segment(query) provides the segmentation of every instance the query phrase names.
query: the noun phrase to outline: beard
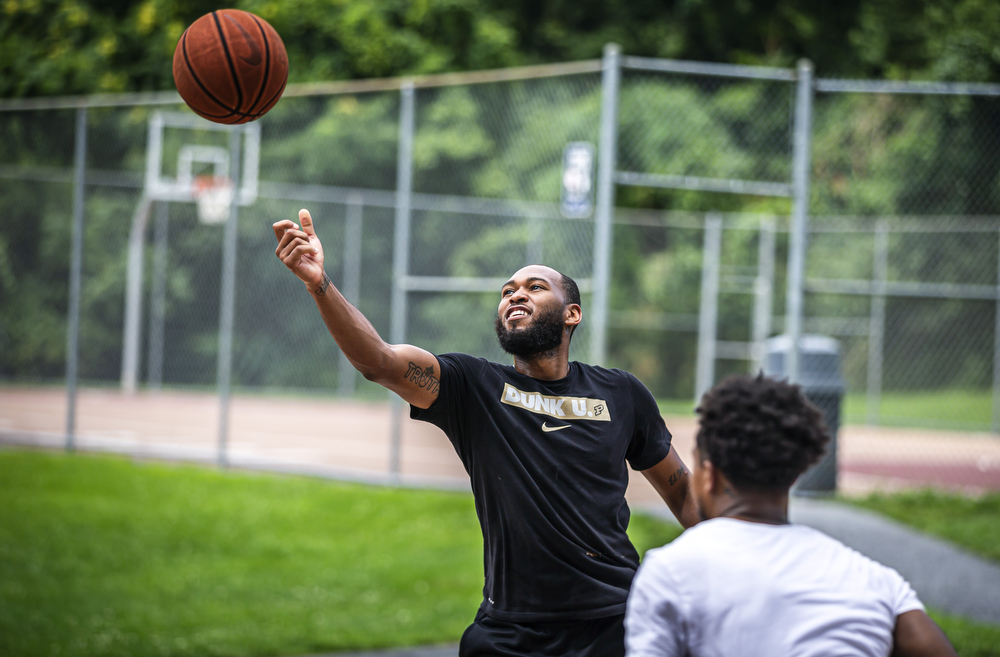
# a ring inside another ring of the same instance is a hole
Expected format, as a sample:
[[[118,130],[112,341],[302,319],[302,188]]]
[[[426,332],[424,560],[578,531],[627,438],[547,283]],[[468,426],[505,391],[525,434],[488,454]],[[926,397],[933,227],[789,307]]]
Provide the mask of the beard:
[[[563,307],[554,306],[535,313],[534,320],[529,326],[522,328],[507,329],[498,314],[495,321],[495,328],[498,341],[502,349],[509,354],[516,357],[527,358],[556,351],[561,344],[565,327],[563,316]]]

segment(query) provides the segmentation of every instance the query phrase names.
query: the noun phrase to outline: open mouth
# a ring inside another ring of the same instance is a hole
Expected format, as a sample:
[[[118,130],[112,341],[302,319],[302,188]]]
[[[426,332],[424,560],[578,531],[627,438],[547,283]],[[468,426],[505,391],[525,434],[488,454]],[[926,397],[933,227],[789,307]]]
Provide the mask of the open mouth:
[[[530,312],[524,307],[518,306],[509,309],[506,315],[506,320],[511,321],[529,316]]]

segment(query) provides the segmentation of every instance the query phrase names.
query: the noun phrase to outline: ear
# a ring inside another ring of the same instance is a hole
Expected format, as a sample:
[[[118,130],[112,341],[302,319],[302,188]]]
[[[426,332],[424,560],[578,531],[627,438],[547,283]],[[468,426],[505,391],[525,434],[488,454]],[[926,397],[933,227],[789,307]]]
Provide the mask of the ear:
[[[705,470],[705,475],[703,479],[704,483],[704,492],[709,495],[716,495],[722,492],[726,486],[726,481],[724,476],[714,465],[710,460],[706,459],[701,462],[701,468]]]
[[[576,326],[579,325],[582,320],[582,310],[580,305],[574,303],[572,304],[567,304],[564,309],[564,323],[567,330],[575,329]]]

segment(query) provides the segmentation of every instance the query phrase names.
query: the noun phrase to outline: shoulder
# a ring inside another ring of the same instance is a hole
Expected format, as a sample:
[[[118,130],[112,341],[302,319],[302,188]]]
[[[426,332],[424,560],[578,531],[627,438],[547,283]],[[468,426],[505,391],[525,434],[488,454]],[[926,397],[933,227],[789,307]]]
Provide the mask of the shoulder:
[[[634,588],[644,590],[649,597],[659,599],[667,596],[684,597],[693,586],[687,580],[698,573],[704,572],[705,564],[712,560],[705,550],[716,540],[705,535],[713,533],[699,530],[700,525],[696,525],[666,545],[648,550],[642,558],[633,586]]]
[[[798,533],[797,540],[804,545],[808,545],[808,552],[815,554],[827,553],[825,557],[832,565],[838,565],[845,570],[856,571],[867,571],[870,576],[884,579],[893,582],[905,580],[895,569],[871,558],[855,549],[828,535],[816,529],[802,525],[797,524],[793,525]]]
[[[464,371],[479,372],[488,369],[498,369],[504,366],[490,361],[486,359],[459,352],[452,352],[435,355],[442,366]]]
[[[579,369],[580,373],[592,380],[598,381],[607,385],[618,386],[628,385],[632,389],[638,387],[646,391],[645,386],[633,375],[627,371],[616,368],[608,368],[575,361],[574,363]]]
[[[671,542],[661,547],[648,550],[643,558],[642,563],[655,569],[686,568],[692,563],[709,558],[706,551],[721,540],[720,534],[725,534],[725,529],[709,519],[687,529],[679,536]]]

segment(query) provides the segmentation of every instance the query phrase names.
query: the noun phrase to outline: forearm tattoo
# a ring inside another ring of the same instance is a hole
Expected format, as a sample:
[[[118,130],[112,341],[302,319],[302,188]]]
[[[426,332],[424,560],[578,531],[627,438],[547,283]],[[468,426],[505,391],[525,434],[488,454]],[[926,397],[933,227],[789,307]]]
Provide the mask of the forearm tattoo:
[[[434,374],[434,366],[429,366],[424,369],[413,362],[409,362],[405,378],[411,382],[433,394],[437,394],[439,390],[440,380]]]
[[[332,281],[326,272],[324,270],[324,275],[323,280],[320,285],[315,291],[315,294],[319,296],[324,296],[331,284],[332,286]]]
[[[668,481],[669,485],[673,486],[685,475],[687,474],[687,468],[682,466],[669,476]]]

